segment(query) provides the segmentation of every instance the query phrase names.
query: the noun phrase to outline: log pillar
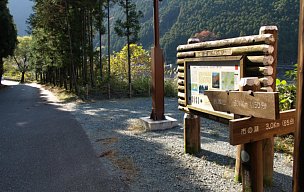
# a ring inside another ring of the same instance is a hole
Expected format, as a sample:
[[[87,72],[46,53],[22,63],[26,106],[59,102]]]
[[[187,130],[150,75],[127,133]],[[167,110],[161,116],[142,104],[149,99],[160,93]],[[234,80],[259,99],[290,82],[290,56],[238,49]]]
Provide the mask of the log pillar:
[[[263,149],[264,175],[264,183],[265,187],[270,187],[272,186],[273,174],[274,151],[274,138],[269,138],[271,139],[267,139],[263,140]],[[261,27],[260,32],[261,36],[263,34],[271,34],[274,36],[275,40],[272,44],[273,48],[274,46],[274,50],[271,55],[274,59],[274,61],[272,65],[273,69],[272,79],[274,80],[271,86],[270,86],[274,92],[276,89],[276,84],[277,64],[277,59],[278,39],[278,30],[276,26],[263,26],[265,27]]]
[[[189,114],[186,113],[184,116],[184,139],[185,153],[194,154],[200,151],[201,147],[200,128],[200,117],[191,113]]]
[[[255,142],[237,146],[236,162],[235,169],[235,180],[239,182],[242,181],[243,191],[251,191],[256,192],[263,191],[263,149],[262,151],[263,144],[262,140]],[[247,90],[258,91],[260,88],[260,80],[256,77],[250,77],[246,78],[242,78],[240,82],[240,91],[249,91]],[[241,116],[235,116],[238,118]]]

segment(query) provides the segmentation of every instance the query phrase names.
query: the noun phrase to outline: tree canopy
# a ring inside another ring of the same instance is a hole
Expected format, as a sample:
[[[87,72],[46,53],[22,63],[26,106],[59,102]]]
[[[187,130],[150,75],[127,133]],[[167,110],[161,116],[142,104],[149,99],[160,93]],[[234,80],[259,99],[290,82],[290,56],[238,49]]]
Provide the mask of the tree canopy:
[[[0,52],[0,85],[3,73],[3,58],[13,54],[17,43],[17,32],[11,15],[7,6],[7,0],[1,0],[0,3]]]

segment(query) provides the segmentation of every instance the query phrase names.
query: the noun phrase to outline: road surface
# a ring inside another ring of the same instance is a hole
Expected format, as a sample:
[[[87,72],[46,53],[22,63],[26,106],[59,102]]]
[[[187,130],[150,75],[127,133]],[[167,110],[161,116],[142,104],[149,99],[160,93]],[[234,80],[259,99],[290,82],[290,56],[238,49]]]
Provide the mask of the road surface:
[[[62,111],[55,106],[48,103],[42,96],[39,89],[24,85],[12,85],[0,90],[0,192],[58,192],[62,191],[66,192],[73,191],[85,192],[120,191],[126,191],[126,186],[118,179],[108,173],[105,168],[98,159],[85,133],[82,129],[80,125],[69,112]]]

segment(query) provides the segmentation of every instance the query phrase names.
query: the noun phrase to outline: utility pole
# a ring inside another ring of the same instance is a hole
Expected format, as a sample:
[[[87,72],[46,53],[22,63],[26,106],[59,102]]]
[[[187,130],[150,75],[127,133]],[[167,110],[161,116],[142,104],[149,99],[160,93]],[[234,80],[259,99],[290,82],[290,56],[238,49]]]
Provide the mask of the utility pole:
[[[155,121],[163,120],[165,119],[164,112],[164,62],[162,49],[160,47],[160,43],[159,22],[159,1],[161,0],[154,0],[154,46],[152,49],[152,67],[151,65],[152,71],[152,112],[150,116],[151,119]]]
[[[303,109],[304,97],[303,93],[304,85],[303,66],[304,68],[304,41],[303,37],[304,33],[304,29],[303,25],[304,19],[304,1],[300,0],[300,8],[299,25],[299,29],[298,52],[298,63],[297,86],[297,100],[296,104],[297,120],[295,138],[294,156],[293,177],[293,192],[304,192],[304,166],[302,161],[304,160],[304,125],[303,121],[304,117]]]

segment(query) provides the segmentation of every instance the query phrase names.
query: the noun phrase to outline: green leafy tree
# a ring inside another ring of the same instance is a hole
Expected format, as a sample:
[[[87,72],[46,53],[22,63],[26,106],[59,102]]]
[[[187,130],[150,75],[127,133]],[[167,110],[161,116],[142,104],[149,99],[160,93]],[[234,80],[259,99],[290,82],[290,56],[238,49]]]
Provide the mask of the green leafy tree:
[[[32,38],[31,36],[24,36],[22,37],[17,37],[18,43],[17,47],[14,52],[14,55],[9,59],[14,62],[15,62],[18,67],[18,68],[21,73],[21,78],[20,82],[23,83],[25,82],[25,74],[30,68],[30,50]]]
[[[17,43],[17,33],[13,20],[12,16],[11,16],[8,8],[7,7],[7,0],[1,0],[0,3],[0,52],[0,84],[1,86],[1,81],[4,70],[3,67],[3,58],[13,54]]]
[[[139,18],[143,16],[142,12],[136,10],[136,5],[129,0],[121,0],[120,2],[119,0],[119,5],[124,9],[125,17],[127,18],[123,22],[120,18],[116,21],[114,29],[118,36],[127,38],[128,62],[128,69],[129,97],[131,97],[132,90],[131,79],[131,54],[130,45],[131,43],[135,43],[139,40],[138,35],[140,28]]]
[[[137,95],[141,95],[149,92],[151,68],[150,69],[151,58],[148,51],[144,50],[141,45],[132,44],[130,45],[131,55],[130,60],[132,64],[132,69],[131,77],[133,80],[133,86],[134,86],[132,91]],[[122,88],[124,84],[128,84],[128,73],[127,69],[128,61],[128,47],[127,45],[119,52],[117,52],[112,55],[111,62],[111,74],[112,82],[115,82],[116,85],[120,84]]]

